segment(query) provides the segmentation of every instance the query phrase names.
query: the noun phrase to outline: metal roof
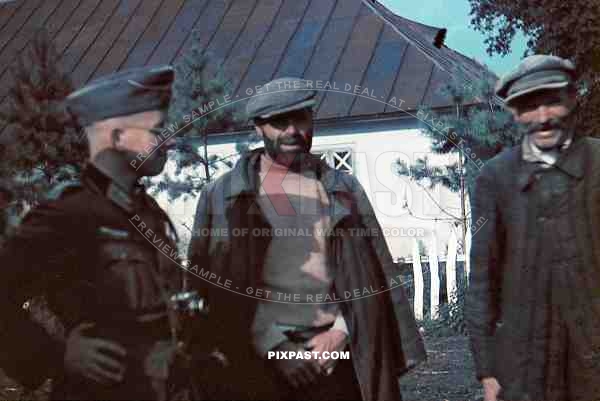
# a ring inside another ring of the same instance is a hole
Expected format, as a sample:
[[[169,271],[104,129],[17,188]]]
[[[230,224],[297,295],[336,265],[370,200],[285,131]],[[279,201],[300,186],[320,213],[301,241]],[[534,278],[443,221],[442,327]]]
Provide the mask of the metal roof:
[[[445,46],[436,48],[432,42],[440,29],[412,21],[394,14],[377,1],[369,0],[23,0],[0,5],[0,101],[5,102],[11,77],[8,68],[32,39],[36,29],[43,26],[54,39],[65,69],[71,72],[76,87],[104,74],[131,67],[174,62],[190,44],[193,30],[198,32],[202,45],[213,57],[212,67],[221,66],[233,85],[232,98],[246,96],[244,91],[278,77],[296,76],[333,83],[342,89],[346,84],[368,89],[377,99],[356,96],[349,93],[319,92],[316,119],[321,120],[385,116],[400,112],[389,103],[394,97],[404,110],[413,110],[422,104],[434,107],[448,107],[452,102],[437,92],[438,87],[456,75],[467,81],[496,77],[478,63]]]

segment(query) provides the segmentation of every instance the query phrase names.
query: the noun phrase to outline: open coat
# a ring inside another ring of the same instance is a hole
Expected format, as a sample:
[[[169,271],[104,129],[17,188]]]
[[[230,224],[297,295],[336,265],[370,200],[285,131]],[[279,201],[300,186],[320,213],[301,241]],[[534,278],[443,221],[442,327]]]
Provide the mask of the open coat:
[[[237,235],[231,234],[270,227],[255,202],[258,186],[258,163],[262,150],[258,149],[243,157],[233,170],[210,185],[203,191],[198,206],[189,256],[191,267],[208,270],[223,281],[231,279],[231,288],[241,290],[231,291],[202,279],[197,280],[197,286],[208,298],[210,305],[209,325],[215,345],[230,359],[230,367],[224,370],[229,389],[235,388],[234,398],[270,398],[269,374],[264,361],[257,356],[251,345],[251,328],[257,304],[257,298],[243,296],[238,293],[249,287],[255,289],[261,287],[263,260],[271,238],[267,236]],[[394,305],[388,291],[360,299],[341,302],[340,307],[349,328],[351,357],[359,383],[363,400],[400,400],[398,377],[426,357],[422,340],[417,330],[411,307],[401,287],[396,287],[399,299]],[[328,257],[334,272],[334,287],[341,300],[345,291],[367,288],[391,288],[383,272],[393,263],[373,210],[363,189],[354,177],[330,168],[319,161],[317,174],[330,198],[332,227],[339,229],[338,234],[328,239]],[[373,235],[368,237],[348,234],[348,228],[368,228]],[[214,398],[226,396],[218,391]],[[210,229],[212,236],[205,235]]]

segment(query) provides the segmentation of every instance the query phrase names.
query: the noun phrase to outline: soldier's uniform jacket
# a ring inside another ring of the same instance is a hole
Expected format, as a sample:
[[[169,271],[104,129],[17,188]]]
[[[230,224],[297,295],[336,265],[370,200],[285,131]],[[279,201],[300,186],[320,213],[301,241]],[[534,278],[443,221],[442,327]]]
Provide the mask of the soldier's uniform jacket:
[[[15,234],[5,245],[1,254],[0,288],[3,300],[0,304],[0,365],[9,375],[27,386],[35,387],[48,378],[54,378],[53,396],[59,398],[155,398],[147,371],[148,357],[157,343],[170,340],[170,326],[166,307],[167,297],[181,287],[181,270],[176,263],[176,236],[172,225],[165,213],[140,185],[132,194],[126,192],[91,164],[86,167],[79,183],[64,186],[53,194],[50,199],[29,212]],[[82,378],[69,376],[64,370],[65,340],[49,334],[29,317],[23,305],[27,300],[41,295],[45,296],[50,309],[65,327],[65,334],[84,321],[96,324],[84,334],[115,341],[127,349],[125,381],[121,384],[105,387],[94,385]]]

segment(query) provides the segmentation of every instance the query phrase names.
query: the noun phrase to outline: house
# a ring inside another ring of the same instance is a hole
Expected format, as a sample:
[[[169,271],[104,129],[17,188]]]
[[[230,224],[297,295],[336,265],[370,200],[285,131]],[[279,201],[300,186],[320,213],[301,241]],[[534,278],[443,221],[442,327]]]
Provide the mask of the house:
[[[335,167],[357,176],[369,194],[394,257],[410,256],[412,237],[421,237],[427,242],[435,230],[440,249],[444,249],[451,225],[437,203],[456,214],[460,213],[459,197],[442,188],[429,195],[415,184],[392,173],[399,157],[410,162],[428,153],[429,143],[419,132],[419,127],[431,121],[417,111],[422,104],[439,112],[452,110],[452,100],[439,93],[439,87],[454,78],[468,82],[494,77],[484,66],[443,45],[445,29],[428,26],[395,15],[376,0],[21,0],[0,4],[0,102],[6,102],[9,65],[25,47],[39,27],[45,27],[54,40],[66,69],[71,72],[76,86],[116,70],[139,66],[174,62],[190,44],[193,31],[197,31],[202,46],[212,55],[215,68],[219,65],[234,85],[229,97],[233,107],[243,107],[247,98],[255,93],[257,87],[276,77],[297,76],[312,81],[318,90],[314,150]],[[253,130],[247,126],[228,133],[212,133],[209,137],[209,153],[235,157],[235,143]],[[190,224],[194,214],[195,200],[166,205],[176,224]]]

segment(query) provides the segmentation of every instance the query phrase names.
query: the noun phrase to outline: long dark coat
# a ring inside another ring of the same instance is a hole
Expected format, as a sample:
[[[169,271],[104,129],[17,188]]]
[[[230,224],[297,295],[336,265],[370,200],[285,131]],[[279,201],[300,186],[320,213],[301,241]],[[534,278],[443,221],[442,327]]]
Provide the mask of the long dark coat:
[[[136,218],[154,231],[163,244],[175,246],[174,230],[166,214],[151,197],[140,190],[136,196],[119,190],[113,181],[89,163],[79,182],[69,183],[54,190],[49,199],[31,210],[0,252],[1,267],[0,272],[0,366],[8,375],[27,387],[36,388],[47,378],[53,378],[51,399],[155,399],[151,378],[145,374],[143,362],[157,342],[170,340],[170,326],[166,316],[167,307],[160,292],[161,283],[154,279],[160,273],[165,282],[163,289],[174,292],[181,288],[183,271],[148,240],[134,224]],[[73,328],[82,323],[94,323],[93,327],[85,331],[84,335],[111,340],[125,347],[128,354],[124,361],[128,371],[120,385],[105,386],[66,371],[64,367],[65,339]],[[43,295],[51,312],[57,317],[64,328],[65,336],[51,335],[29,317],[23,306],[24,302]],[[147,318],[142,324],[140,317]]]
[[[496,377],[503,388],[503,398],[516,400],[527,399],[527,395],[545,390],[534,389],[525,381],[527,365],[531,363],[548,363],[548,354],[528,349],[526,340],[531,334],[531,314],[533,306],[530,298],[534,285],[529,278],[533,269],[545,269],[535,260],[538,247],[536,229],[539,225],[528,191],[535,166],[522,160],[521,146],[517,146],[502,153],[486,163],[476,180],[472,205],[473,235],[471,254],[471,274],[465,313],[478,378]],[[598,289],[600,285],[600,203],[600,141],[592,138],[578,138],[558,162],[563,170],[576,179],[570,198],[569,221],[574,222],[578,253],[581,263],[588,267],[584,277],[579,277],[580,287],[573,291],[587,294],[590,308],[582,320],[588,323],[598,319]],[[556,247],[560,244],[541,244],[548,247]]]
[[[203,191],[198,206],[190,250],[190,265],[209,270],[223,281],[230,278],[232,289],[261,288],[263,261],[271,236],[235,235],[236,229],[249,231],[271,227],[254,202],[257,193],[258,163],[262,150],[257,150],[241,160],[233,171],[226,174]],[[426,358],[423,344],[417,329],[411,308],[401,289],[397,288],[402,298],[393,306],[389,292],[339,304],[345,319],[349,323],[351,355],[364,400],[396,400],[400,398],[397,377]],[[329,238],[328,255],[335,272],[334,286],[337,294],[367,287],[390,288],[382,270],[393,263],[373,210],[364,192],[355,178],[318,163],[318,176],[326,189],[331,205],[331,225],[344,233]],[[217,345],[231,361],[231,367],[224,372],[227,388],[236,390],[232,398],[272,398],[272,387],[268,384],[269,370],[252,348],[250,331],[257,304],[256,298],[246,297],[199,279],[197,285],[207,294],[211,306],[209,326],[218,341]],[[346,229],[363,227],[380,230],[371,237],[350,236]],[[220,393],[213,397],[226,397],[232,395]],[[205,235],[207,230],[212,230],[212,236]]]

